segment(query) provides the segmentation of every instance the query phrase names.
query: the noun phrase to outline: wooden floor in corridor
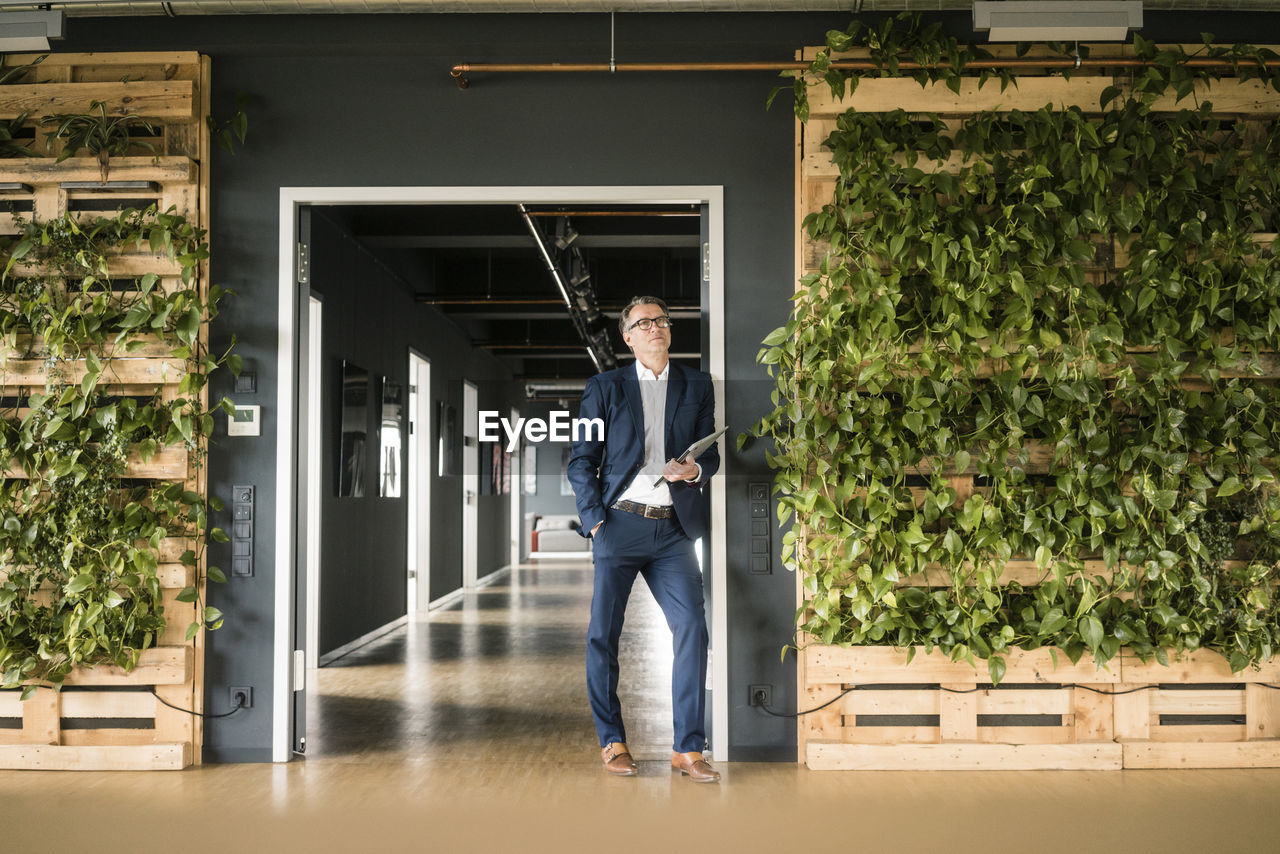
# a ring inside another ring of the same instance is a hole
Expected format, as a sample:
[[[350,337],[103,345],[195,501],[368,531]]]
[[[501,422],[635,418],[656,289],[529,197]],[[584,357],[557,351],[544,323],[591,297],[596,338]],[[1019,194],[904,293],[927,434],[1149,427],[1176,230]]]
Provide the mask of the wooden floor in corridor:
[[[813,772],[792,763],[723,763],[720,785],[697,785],[670,773],[670,634],[643,582],[637,582],[624,631],[621,696],[641,774],[636,778],[610,778],[601,771],[585,690],[583,657],[592,570],[586,562],[546,561],[519,566],[451,607],[409,624],[309,675],[308,757],[284,765],[211,765],[176,773],[0,772],[0,852],[179,850],[184,851],[733,851],[997,851],[1272,852],[1280,850],[1280,771],[978,772]]]

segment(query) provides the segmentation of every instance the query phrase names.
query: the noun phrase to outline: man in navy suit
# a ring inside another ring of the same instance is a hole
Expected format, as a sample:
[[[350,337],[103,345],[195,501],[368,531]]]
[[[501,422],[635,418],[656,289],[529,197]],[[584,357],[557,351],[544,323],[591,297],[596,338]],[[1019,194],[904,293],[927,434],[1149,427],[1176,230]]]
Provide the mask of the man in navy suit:
[[[644,576],[673,633],[674,664],[672,678],[674,733],[672,767],[698,782],[716,782],[720,776],[701,755],[706,743],[704,717],[708,638],[704,611],[703,582],[694,550],[694,541],[708,533],[708,518],[700,491],[719,466],[719,455],[714,445],[697,459],[680,463],[673,458],[698,439],[714,431],[714,394],[710,376],[670,362],[671,322],[665,302],[655,297],[634,297],[622,312],[619,325],[625,342],[636,356],[635,364],[594,376],[585,387],[578,417],[604,421],[604,438],[592,434],[574,443],[568,468],[584,535],[593,538],[594,587],[587,643],[587,686],[606,771],[619,776],[635,776],[638,768],[628,751],[618,696],[618,647],[627,600],[637,574]]]

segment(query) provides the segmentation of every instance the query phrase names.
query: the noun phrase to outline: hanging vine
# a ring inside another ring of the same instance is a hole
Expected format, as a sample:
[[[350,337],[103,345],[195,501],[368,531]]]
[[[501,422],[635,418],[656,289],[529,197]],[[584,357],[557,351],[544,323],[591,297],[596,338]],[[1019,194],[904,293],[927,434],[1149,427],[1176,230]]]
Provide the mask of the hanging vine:
[[[225,365],[238,373],[239,356],[209,353],[199,334],[202,321],[214,318],[225,290],[213,285],[204,298],[196,284],[196,268],[209,255],[204,232],[174,212],[158,212],[154,206],[84,222],[69,214],[46,222],[19,222],[20,233],[0,245],[4,271],[0,281],[0,382],[15,384],[14,360],[43,360],[44,387],[25,398],[0,400],[0,470],[9,474],[0,484],[0,671],[6,689],[36,680],[57,684],[77,665],[110,662],[130,670],[166,625],[158,568],[163,539],[226,541],[225,533],[209,526],[204,498],[180,484],[124,478],[132,455],[145,463],[163,448],[185,447],[193,465],[200,465],[216,408],[230,409],[229,401],[207,411],[200,400],[211,372]],[[156,387],[150,393],[122,395],[112,389],[116,369],[130,356],[159,354],[187,365],[173,400]],[[154,273],[129,280],[111,276],[112,258],[130,249],[165,256],[182,270],[178,282],[168,284]],[[222,613],[198,602],[203,578],[180,592],[178,601],[197,603],[198,620],[188,626],[186,638],[221,625]],[[181,555],[180,562],[193,570],[202,564],[194,548]],[[225,581],[219,568],[207,567],[208,580]]]
[[[1096,113],[1075,108],[983,113],[956,127],[932,115],[846,111],[825,143],[840,171],[832,200],[803,223],[809,237],[830,248],[820,271],[801,280],[790,321],[767,337],[759,357],[776,379],[775,408],[752,431],[771,440],[781,521],[792,520],[782,558],[802,575],[807,600],[797,613],[798,627],[822,643],[938,648],[955,659],[986,658],[991,679],[1000,682],[1009,650],[1055,647],[1075,661],[1087,651],[1103,664],[1125,647],[1166,664],[1168,653],[1205,648],[1221,652],[1236,671],[1270,658],[1280,641],[1276,593],[1280,524],[1275,465],[1280,458],[1280,390],[1269,377],[1280,376],[1280,265],[1269,245],[1280,225],[1280,123],[1223,121],[1212,113],[1214,70],[1187,66],[1184,51],[1159,49],[1135,37],[1135,54],[1151,63],[1136,73],[1127,91],[1108,87]],[[858,75],[830,67],[832,54],[864,47],[885,77],[907,58],[926,66],[914,78],[959,89],[969,61],[987,55],[902,15],[877,29],[829,33],[827,47],[795,82],[796,114],[807,119],[809,85],[826,85],[837,95],[857,88]],[[1245,46],[1213,47],[1208,35],[1201,54],[1230,60],[1236,75],[1280,87],[1275,53]],[[1010,561],[1021,559],[1040,570],[1035,584],[1001,579]],[[1151,108],[1168,91],[1188,106],[1169,113]],[[1007,69],[978,76],[1017,86]],[[973,493],[961,499],[955,481],[969,476]],[[1123,260],[1106,263],[1113,245]]]

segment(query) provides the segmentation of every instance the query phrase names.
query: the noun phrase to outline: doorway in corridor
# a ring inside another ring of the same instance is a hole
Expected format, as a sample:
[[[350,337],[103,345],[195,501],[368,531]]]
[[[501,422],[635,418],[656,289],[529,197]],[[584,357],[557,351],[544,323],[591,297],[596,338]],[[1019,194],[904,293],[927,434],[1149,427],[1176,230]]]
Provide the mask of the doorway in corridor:
[[[405,615],[438,598],[440,555],[431,545],[433,539],[461,536],[464,549],[481,547],[476,573],[466,569],[471,559],[456,561],[459,594],[480,580],[480,591],[463,596],[453,593],[447,610],[432,612],[439,625],[462,624],[479,612],[489,613],[485,632],[462,631],[456,636],[476,649],[456,648],[457,655],[492,655],[494,643],[504,643],[507,652],[519,652],[522,631],[494,625],[500,608],[517,603],[569,601],[589,563],[541,564],[538,570],[523,569],[518,562],[528,543],[521,510],[526,467],[512,467],[520,461],[467,441],[476,431],[464,389],[474,389],[480,408],[497,400],[482,378],[469,384],[449,378],[443,358],[415,361],[405,353],[403,379],[385,375],[374,394],[384,399],[387,387],[403,382],[408,428],[404,473],[414,517],[437,517],[441,504],[454,503],[459,515],[469,495],[496,490],[507,496],[507,512],[495,529],[478,519],[474,534],[409,525],[400,549],[405,567],[400,584]],[[307,376],[314,358],[300,323],[300,298],[293,256],[300,223],[313,213],[329,216],[348,210],[367,212],[390,206],[441,206],[516,205],[561,210],[626,205],[635,209],[678,205],[702,207],[699,268],[706,273],[698,303],[704,368],[718,380],[723,378],[722,191],[719,187],[569,188],[285,188],[281,194],[281,376]],[[273,736],[273,758],[282,762],[306,738],[306,689],[300,668],[316,642],[292,616],[309,590],[304,572],[278,574]],[[280,519],[291,521],[299,536],[276,542],[278,566],[305,567],[316,545],[299,497],[314,494],[316,474],[312,466],[301,464],[289,430],[280,430],[279,462],[284,482],[295,481],[297,491],[280,491],[277,510]],[[726,665],[724,654],[724,535],[716,533],[706,545],[704,557],[712,640],[709,731],[713,741],[727,726]],[[413,645],[416,629],[411,625],[347,652],[341,659],[353,675],[363,655],[386,661],[388,647]],[[442,489],[439,479],[429,494],[414,498],[424,445],[437,458],[425,468],[432,473],[450,471],[458,486]],[[308,412],[294,407],[294,389],[285,383],[280,390],[280,421],[308,434]],[[496,541],[514,569],[493,584],[492,561],[485,558],[488,541]],[[714,532],[723,532],[724,478],[713,479],[710,497]],[[458,457],[451,461],[440,454],[440,439],[451,437]],[[377,263],[393,269],[368,247],[360,246]],[[429,655],[438,656],[452,644],[446,639]],[[717,421],[723,423],[723,396],[717,398]],[[638,629],[637,639],[643,649],[648,635]],[[509,400],[500,411],[507,416],[516,401]],[[340,316],[334,307],[325,305],[332,316]],[[642,612],[633,625],[645,625]]]

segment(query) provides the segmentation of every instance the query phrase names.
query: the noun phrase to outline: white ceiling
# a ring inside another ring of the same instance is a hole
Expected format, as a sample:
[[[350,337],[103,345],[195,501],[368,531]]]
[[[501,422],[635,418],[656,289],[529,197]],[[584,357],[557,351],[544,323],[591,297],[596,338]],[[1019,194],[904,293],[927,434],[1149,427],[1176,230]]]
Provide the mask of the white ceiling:
[[[530,12],[765,12],[898,11],[906,9],[921,11],[963,11],[971,9],[971,0],[185,0],[130,2],[101,2],[97,0],[53,0],[55,8],[65,9],[69,16],[163,15],[294,14],[449,12],[525,13]],[[1280,11],[1280,0],[1144,0],[1145,10]],[[23,0],[0,0],[0,6],[17,7]],[[25,2],[26,7],[36,6],[35,2]]]

